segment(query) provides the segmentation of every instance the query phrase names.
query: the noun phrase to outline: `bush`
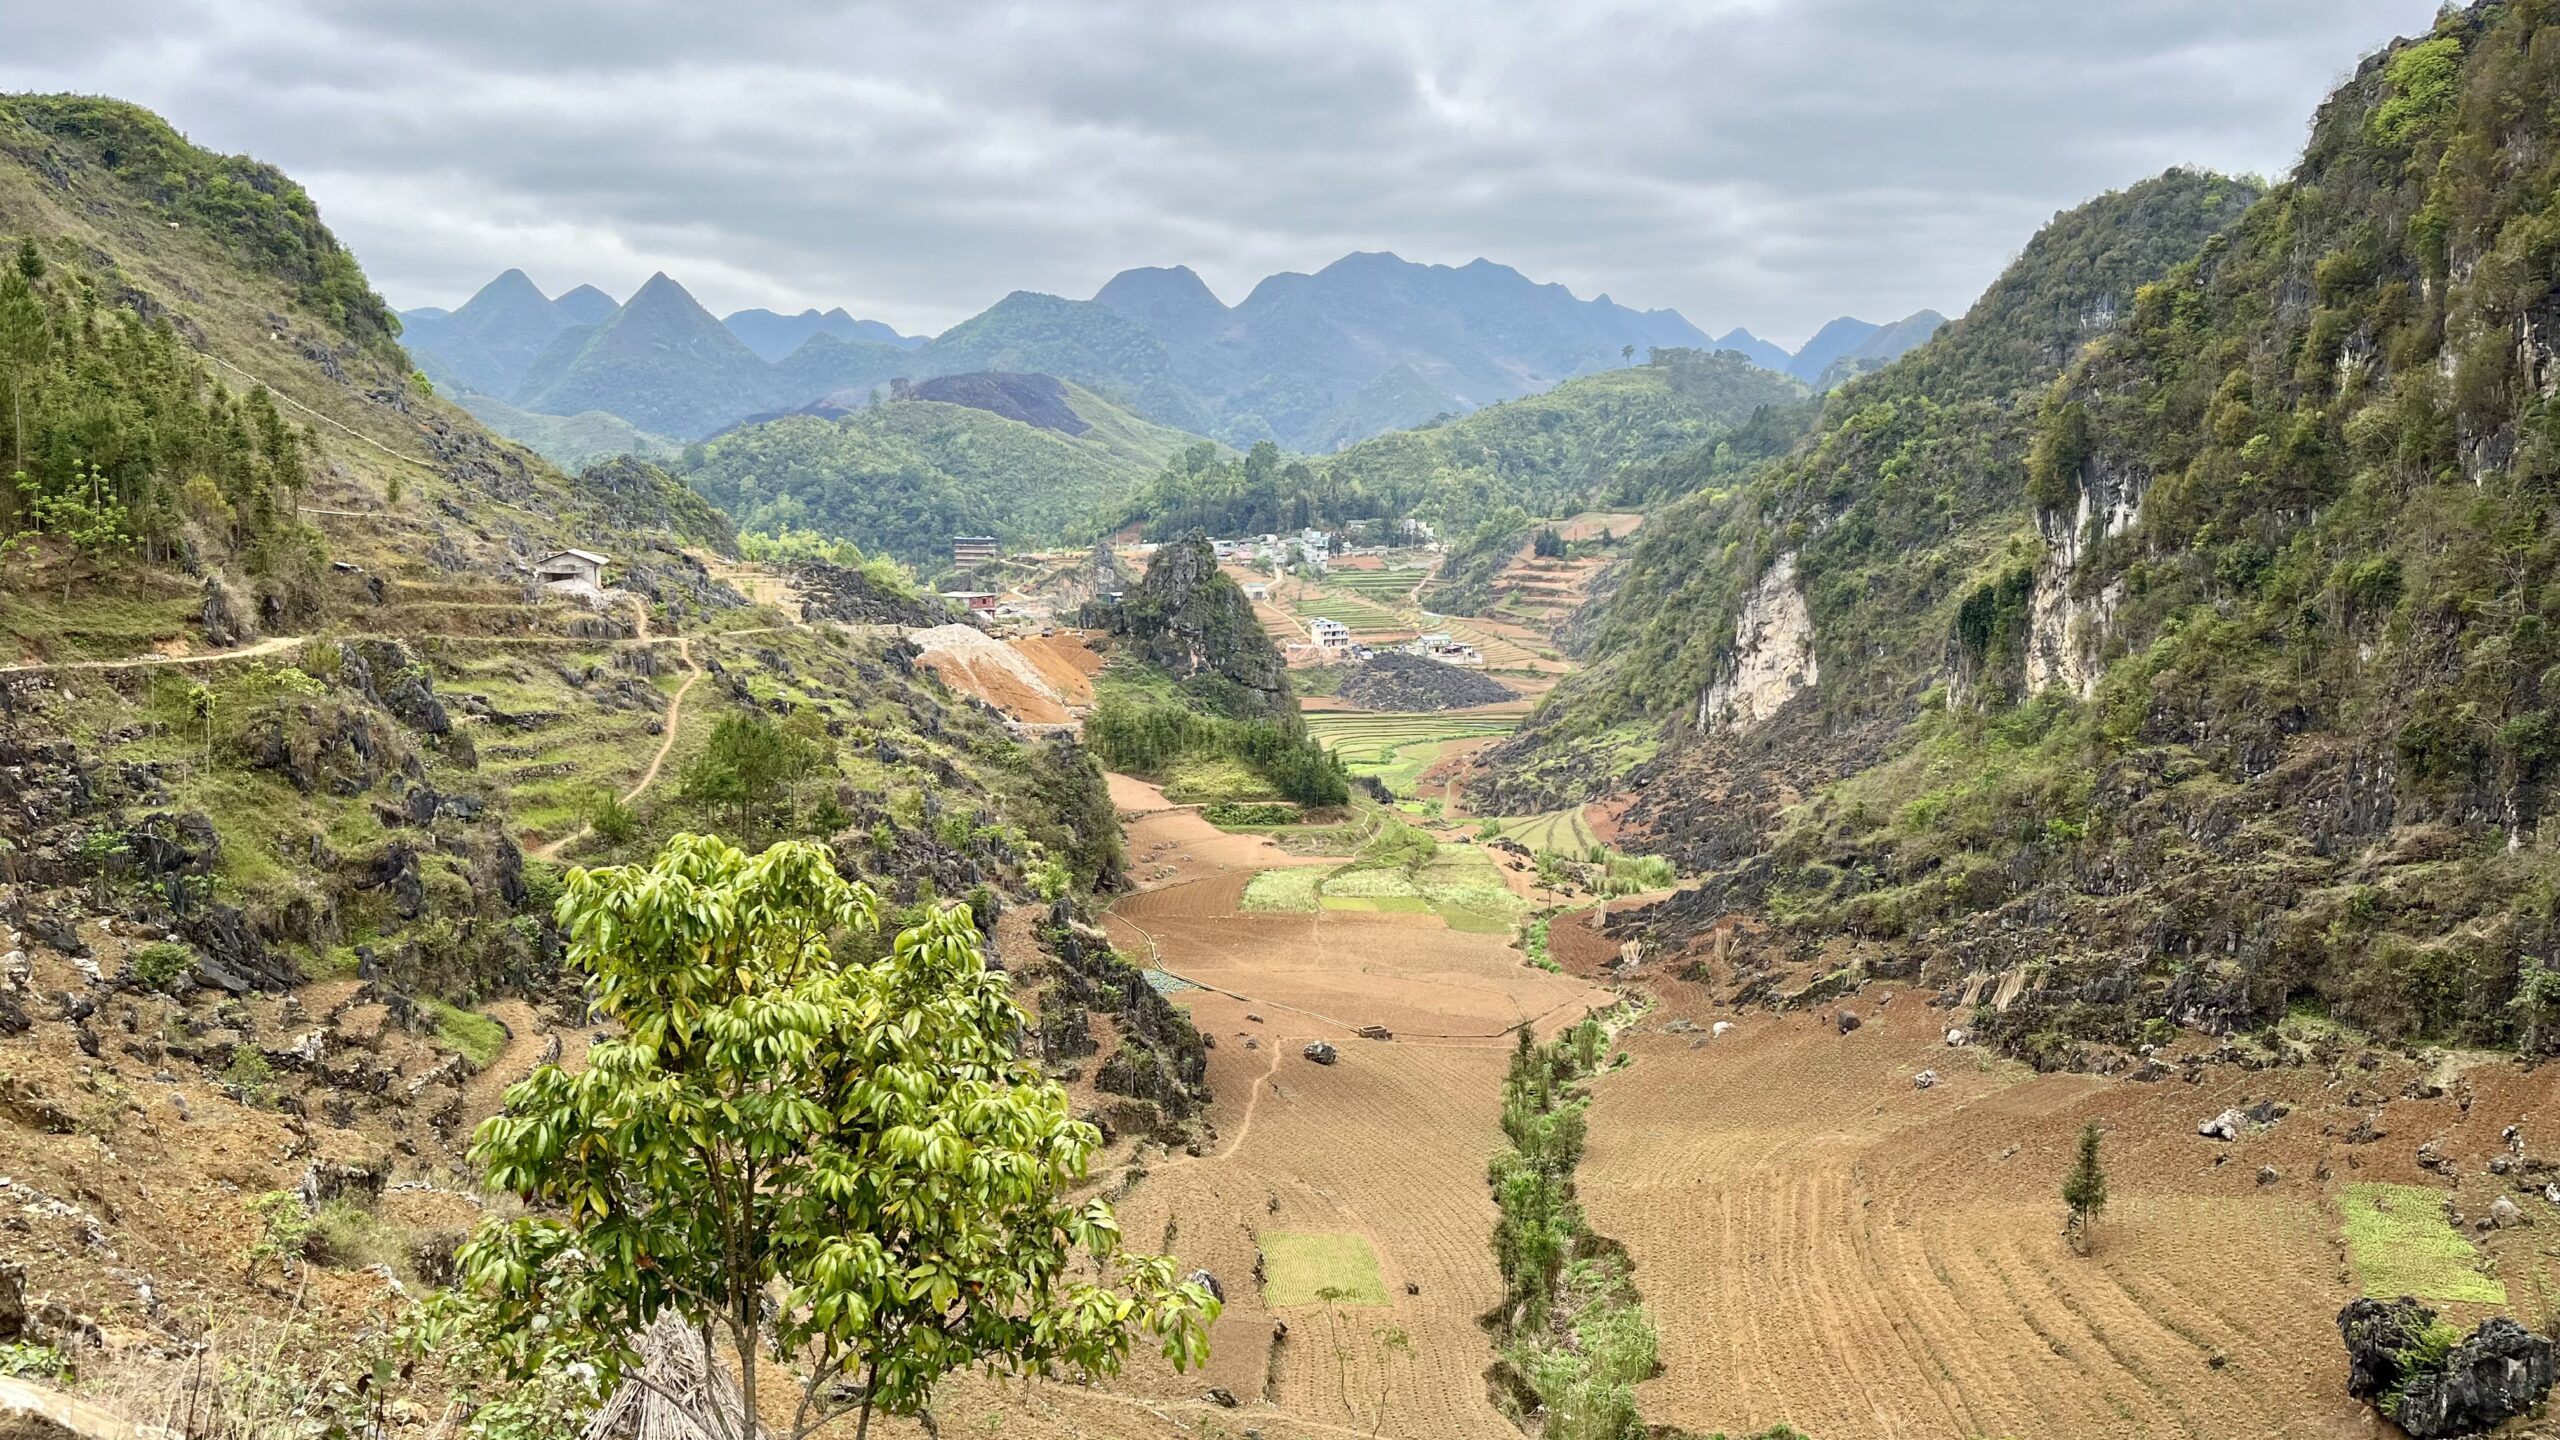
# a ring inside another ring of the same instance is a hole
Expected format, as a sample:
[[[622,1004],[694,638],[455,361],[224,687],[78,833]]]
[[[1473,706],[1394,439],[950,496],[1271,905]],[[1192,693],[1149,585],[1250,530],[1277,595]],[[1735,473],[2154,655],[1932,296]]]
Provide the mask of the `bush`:
[[[141,946],[129,954],[126,973],[147,989],[166,994],[178,993],[192,977],[196,962],[195,952],[189,947],[175,942],[157,941]]]
[[[1202,815],[1209,823],[1224,828],[1261,827],[1283,826],[1295,823],[1301,816],[1297,807],[1281,803],[1220,801],[1203,806]]]

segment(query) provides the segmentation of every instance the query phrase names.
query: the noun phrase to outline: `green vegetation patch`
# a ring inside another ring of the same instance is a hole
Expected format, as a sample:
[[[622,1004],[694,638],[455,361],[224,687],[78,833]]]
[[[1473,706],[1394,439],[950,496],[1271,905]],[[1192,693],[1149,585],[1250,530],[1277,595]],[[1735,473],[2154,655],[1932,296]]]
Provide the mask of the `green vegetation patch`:
[[[439,1042],[460,1053],[474,1069],[484,1069],[497,1058],[509,1037],[504,1025],[494,1018],[437,1000],[427,999],[421,1004],[433,1018]]]
[[[1390,1304],[1372,1247],[1365,1238],[1352,1233],[1268,1231],[1257,1236],[1265,1264],[1265,1304],[1273,1308],[1331,1303],[1380,1308]]]
[[[1323,882],[1321,893],[1328,898],[1420,898],[1421,892],[1407,875],[1395,868],[1347,868],[1335,873]]]
[[[1264,870],[1253,876],[1239,905],[1242,912],[1282,913],[1312,913],[1319,908],[1320,885],[1326,872],[1319,867]]]
[[[2446,1219],[2443,1195],[2429,1187],[2357,1181],[2344,1186],[2340,1199],[2346,1243],[2363,1294],[2380,1297],[2412,1296],[2430,1301],[2504,1304],[2508,1297],[2504,1283],[2480,1269],[2481,1257],[2474,1244]]]

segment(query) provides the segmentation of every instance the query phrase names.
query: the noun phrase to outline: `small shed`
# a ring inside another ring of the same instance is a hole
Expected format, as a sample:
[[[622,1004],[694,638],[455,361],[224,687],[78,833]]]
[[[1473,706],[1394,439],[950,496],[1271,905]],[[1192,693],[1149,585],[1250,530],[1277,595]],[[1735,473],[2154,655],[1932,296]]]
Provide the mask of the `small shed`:
[[[535,565],[535,575],[544,584],[578,583],[601,590],[603,573],[612,562],[608,556],[575,548],[555,551],[543,556]]]

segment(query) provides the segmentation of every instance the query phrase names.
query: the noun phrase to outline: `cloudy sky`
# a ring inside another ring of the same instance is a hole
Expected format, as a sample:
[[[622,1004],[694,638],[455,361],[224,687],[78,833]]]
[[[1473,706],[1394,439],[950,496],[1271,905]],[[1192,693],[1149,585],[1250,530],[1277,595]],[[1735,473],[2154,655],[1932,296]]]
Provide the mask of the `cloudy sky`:
[[[2312,106],[2364,51],[2429,23],[2436,0],[1330,0],[1243,5],[1164,0],[863,4],[791,0],[458,0],[403,5],[354,0],[6,0],[0,88],[103,92],[153,106],[199,143],[275,161],[304,184],[395,306],[454,305],[503,267],[521,265],[551,294],[588,281],[621,296],[664,268],[715,310],[840,305],[911,331],[938,331],[1018,287],[1082,297],[1127,265],[1189,263],[1231,304],[1271,271],[1315,268],[1355,248],[1455,265],[1479,255],[1631,305],[1675,307],[1715,333],[1738,324],[1792,344],[1835,313],[1885,320],[1928,305],[1956,314],[2052,212],[2176,163],[2279,175],[2295,160]]]

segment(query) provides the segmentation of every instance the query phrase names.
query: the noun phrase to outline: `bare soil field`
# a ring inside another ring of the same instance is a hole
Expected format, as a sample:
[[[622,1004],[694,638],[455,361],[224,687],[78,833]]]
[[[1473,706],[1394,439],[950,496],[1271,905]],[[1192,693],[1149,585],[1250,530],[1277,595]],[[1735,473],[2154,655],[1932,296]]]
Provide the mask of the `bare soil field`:
[[[1877,1010],[1873,995],[1847,1001],[1868,1023],[1843,1036],[1832,1012],[1742,1015],[1727,1036],[1667,1032],[1661,1011],[1626,1041],[1635,1065],[1597,1082],[1581,1193],[1595,1229],[1626,1244],[1662,1337],[1663,1376],[1643,1388],[1648,1421],[1741,1433],[1783,1420],[1826,1438],[1983,1435],[2332,1437],[2370,1433],[2341,1389],[2334,1315],[2353,1293],[2332,1192],[2346,1178],[2428,1181],[2409,1158],[2424,1137],[2483,1163],[2503,1126],[2553,1100],[2554,1081],[2499,1071],[2522,1090],[2476,1095],[2466,1124],[2454,1098],[2394,1105],[2390,1140],[2352,1148],[2337,1141],[2357,1113],[2324,1069],[2204,1069],[2198,1084],[2045,1074],[1943,1043],[1950,1016],[1912,992]],[[2081,1125],[2094,1119],[2104,1129],[2111,1198],[2090,1256],[2074,1256],[2063,1239],[2058,1191]],[[2290,1116],[2233,1144],[2198,1137],[2198,1119],[2263,1097],[2293,1106]],[[2542,1284],[2550,1265],[2520,1230],[2494,1238],[2517,1249],[2499,1268]],[[1596,959],[1578,927],[1557,925],[1558,958]],[[2496,1191],[2465,1188],[2460,1203],[2479,1211]]]

